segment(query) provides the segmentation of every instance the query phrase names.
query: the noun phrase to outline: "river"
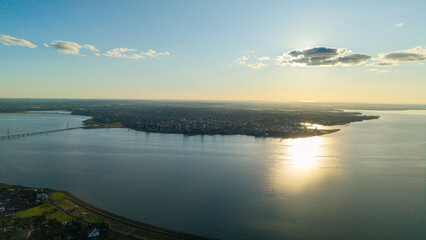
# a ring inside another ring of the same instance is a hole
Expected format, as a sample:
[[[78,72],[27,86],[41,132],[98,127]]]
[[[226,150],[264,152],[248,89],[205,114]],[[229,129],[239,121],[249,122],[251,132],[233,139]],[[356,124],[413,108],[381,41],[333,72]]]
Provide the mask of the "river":
[[[67,190],[84,200],[108,211],[143,222],[180,231],[228,240],[243,239],[425,239],[426,115],[424,111],[370,112],[366,114],[378,114],[382,118],[337,127],[342,131],[322,136],[297,139],[258,138],[247,136],[187,136],[176,134],[151,134],[125,129],[81,129],[0,141],[0,182],[11,184]],[[10,134],[80,126],[87,117],[62,114],[0,114],[0,136]]]

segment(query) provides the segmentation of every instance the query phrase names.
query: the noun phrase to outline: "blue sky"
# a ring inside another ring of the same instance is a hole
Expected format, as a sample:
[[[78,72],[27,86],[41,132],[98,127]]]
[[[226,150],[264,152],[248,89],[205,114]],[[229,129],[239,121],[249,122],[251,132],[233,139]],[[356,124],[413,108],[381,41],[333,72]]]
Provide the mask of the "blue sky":
[[[426,35],[425,1],[318,1],[66,1],[0,1],[0,97],[81,98],[192,99],[225,100],[322,101],[383,102],[401,102],[426,103],[426,68],[425,61]],[[92,46],[99,51],[91,51],[88,45]],[[127,48],[135,51],[123,51]]]

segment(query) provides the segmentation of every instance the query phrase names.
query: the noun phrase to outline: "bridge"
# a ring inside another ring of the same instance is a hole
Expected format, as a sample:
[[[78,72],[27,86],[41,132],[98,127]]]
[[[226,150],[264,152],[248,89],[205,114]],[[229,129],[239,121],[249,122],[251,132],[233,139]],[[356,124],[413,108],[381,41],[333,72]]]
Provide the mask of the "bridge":
[[[0,140],[4,140],[8,139],[19,138],[31,136],[38,135],[47,134],[51,133],[64,131],[78,129],[83,127],[73,127],[71,128],[67,128],[61,129],[51,130],[36,132],[26,133],[3,136],[0,136]]]

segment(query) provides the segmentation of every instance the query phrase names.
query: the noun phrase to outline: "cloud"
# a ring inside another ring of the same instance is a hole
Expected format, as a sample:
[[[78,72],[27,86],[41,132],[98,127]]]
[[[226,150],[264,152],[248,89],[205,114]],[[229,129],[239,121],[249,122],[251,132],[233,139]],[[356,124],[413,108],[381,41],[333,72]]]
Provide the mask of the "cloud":
[[[267,66],[266,64],[262,63],[255,63],[251,64],[246,64],[247,66],[253,69],[257,69]]]
[[[337,61],[344,65],[357,65],[362,64],[366,62],[371,59],[371,56],[366,54],[349,54],[351,55],[343,56],[338,58]]]
[[[120,58],[124,58],[137,59],[147,57],[153,57],[166,55],[170,55],[170,53],[166,51],[167,52],[158,52],[154,50],[150,49],[146,51],[143,51],[138,54],[139,53],[134,53],[130,54],[129,52],[133,52],[137,51],[136,49],[124,48],[115,48],[111,50],[110,50],[103,54],[104,56]],[[96,53],[95,54],[95,55],[100,56],[100,54]]]
[[[51,44],[52,47],[57,49],[59,53],[70,54],[76,55],[74,54],[79,54],[80,48],[82,48],[82,46],[76,43],[67,41],[53,41]]]
[[[416,62],[425,61],[426,59],[426,49],[421,46],[417,46],[417,47],[410,49],[400,51],[385,53],[379,54],[379,58],[378,59],[384,62],[390,62],[394,63],[403,62]]]
[[[386,60],[400,62],[407,62],[418,61],[422,61],[426,59],[425,56],[419,54],[411,53],[398,52],[394,53],[385,54],[383,58]]]
[[[367,71],[379,73],[383,73],[390,72],[388,70],[378,69],[367,69]]]
[[[374,66],[385,67],[398,66],[399,64],[388,62],[374,62],[367,65],[370,66]]]
[[[333,57],[344,53],[348,50],[344,48],[336,49],[338,48],[326,47],[311,47],[313,48],[308,48],[301,50],[297,49],[289,51],[287,54],[292,57],[294,58],[301,57],[312,58],[321,59],[325,59]]]
[[[246,56],[242,56],[242,57],[235,59],[234,62],[236,62],[238,64],[244,64],[248,63],[246,62],[249,58]]]
[[[136,59],[143,58],[143,56],[139,54],[134,53],[132,54],[124,54],[127,52],[132,52],[136,51],[136,49],[122,48],[115,48],[111,50],[110,50],[103,54],[104,56],[120,58],[127,58]]]
[[[8,35],[0,35],[0,42],[7,46],[20,46],[32,48],[36,48],[38,46],[28,41],[23,39],[19,39]]]
[[[61,53],[75,55],[79,54],[82,56],[86,56],[82,54],[80,54],[80,49],[83,48],[88,49],[91,51],[100,51],[92,45],[88,44],[85,44],[82,46],[74,42],[66,41],[53,41],[50,45]],[[46,43],[45,47],[47,45]]]
[[[71,55],[79,54],[80,48],[82,48],[82,46],[76,43],[67,41],[53,41],[51,44],[52,47],[58,50],[58,52],[66,54],[73,54]]]
[[[124,48],[115,48],[105,52],[106,53],[101,54],[98,49],[94,46],[89,44],[85,44],[81,45],[75,42],[55,40],[48,45],[46,42],[42,45],[48,48],[53,47],[61,53],[74,55],[87,56],[81,53],[81,49],[87,49],[93,52],[97,56],[104,56],[122,58],[126,58],[137,59],[147,57],[153,57],[169,55],[171,54],[167,51],[163,52],[158,52],[152,49],[138,53],[131,53],[136,51],[136,49]],[[38,46],[28,41],[23,39],[19,39],[8,35],[0,35],[0,43],[3,43],[4,45],[11,46],[15,45],[18,46],[23,46],[32,48],[36,48]],[[259,67],[254,65],[252,66],[257,68]]]
[[[88,49],[95,52],[100,51],[92,45],[86,44],[84,44],[83,47],[84,48]]]
[[[263,56],[265,57],[258,57],[257,60],[264,61],[271,60],[271,58],[267,56]]]
[[[157,52],[154,50],[150,49],[146,51],[142,51],[140,54],[143,56],[153,57],[165,55],[170,55],[170,53],[166,51],[167,52]]]
[[[370,60],[372,56],[365,54],[351,54],[351,51],[344,48],[325,47],[321,46],[308,48],[302,49],[295,49],[283,54],[276,58],[277,65],[284,66],[288,65],[293,66],[327,66],[344,65],[351,66],[363,64]]]
[[[261,57],[257,57],[254,55],[254,51],[250,51],[249,50],[248,55],[240,57],[234,60],[234,62],[240,65],[244,65],[249,67],[253,69],[257,69],[262,68],[267,66],[268,65],[262,62],[256,62],[256,60],[259,61],[266,61],[271,60],[271,58],[267,56]]]
[[[401,27],[405,24],[401,22],[396,24],[395,23],[394,27]]]

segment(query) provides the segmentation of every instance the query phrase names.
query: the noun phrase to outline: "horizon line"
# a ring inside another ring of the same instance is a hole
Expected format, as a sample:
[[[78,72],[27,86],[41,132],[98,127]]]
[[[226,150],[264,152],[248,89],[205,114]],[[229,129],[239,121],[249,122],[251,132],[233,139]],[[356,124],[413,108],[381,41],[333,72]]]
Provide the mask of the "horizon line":
[[[44,97],[0,97],[0,99],[28,99],[51,100],[113,100],[120,101],[118,100],[131,101],[165,101],[198,102],[240,102],[263,103],[299,103],[312,104],[319,103],[350,104],[348,103],[357,104],[372,104],[407,105],[426,105],[426,103],[400,102],[366,102],[336,101],[326,101],[304,100],[287,100],[289,101],[283,100],[237,100],[217,99],[213,100],[209,99],[169,99],[153,98],[149,99],[139,98],[127,98],[129,99],[123,98],[60,98],[52,97],[54,98]]]

